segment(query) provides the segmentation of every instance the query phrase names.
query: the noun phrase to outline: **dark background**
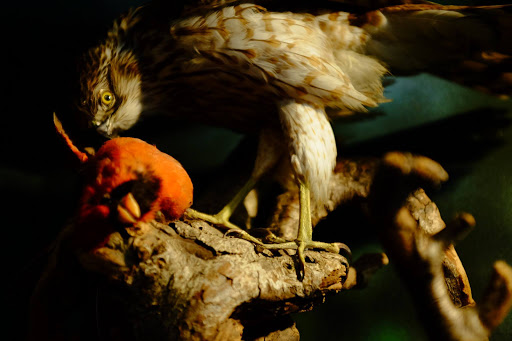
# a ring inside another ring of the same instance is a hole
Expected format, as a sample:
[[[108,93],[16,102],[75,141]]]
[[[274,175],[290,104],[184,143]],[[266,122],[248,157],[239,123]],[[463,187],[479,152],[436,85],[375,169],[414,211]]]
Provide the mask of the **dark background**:
[[[7,303],[2,305],[7,315],[5,336],[12,330],[23,336],[29,295],[45,255],[44,251],[68,218],[74,207],[77,196],[77,164],[55,133],[52,121],[52,112],[66,114],[73,95],[73,75],[77,56],[100,39],[117,15],[142,1],[23,1],[2,4],[1,12],[2,100],[1,114],[0,192],[3,196],[2,225],[3,292]],[[438,205],[445,220],[462,210],[472,213],[478,222],[476,228],[457,248],[470,279],[474,295],[478,300],[489,278],[492,263],[499,258],[512,263],[512,160],[512,128],[509,123],[512,111],[512,102],[499,100],[426,74],[394,78],[385,94],[394,101],[383,105],[364,120],[336,124],[340,155],[380,155],[388,150],[405,150],[424,154],[440,162],[450,174],[450,181],[438,191],[429,193]],[[345,293],[332,298],[312,312],[295,316],[303,340],[421,340],[425,338],[407,293],[398,280],[391,265],[377,274],[366,290]],[[177,158],[194,177],[200,178],[221,164],[241,139],[240,135],[225,130],[201,126],[172,125],[166,135],[156,134],[147,138],[161,149]],[[356,257],[365,252],[382,251],[371,229],[342,208],[316,231],[318,239],[335,235],[352,248]],[[512,317],[509,316],[494,334],[493,340],[509,340],[512,335]]]

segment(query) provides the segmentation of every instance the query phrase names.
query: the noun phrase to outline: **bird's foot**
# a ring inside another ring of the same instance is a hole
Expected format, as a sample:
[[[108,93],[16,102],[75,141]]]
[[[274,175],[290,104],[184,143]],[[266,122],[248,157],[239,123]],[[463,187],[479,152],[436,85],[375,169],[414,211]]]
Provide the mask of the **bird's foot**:
[[[227,228],[225,235],[236,235],[240,238],[249,241],[263,249],[274,250],[283,250],[288,249],[297,250],[299,268],[298,270],[299,278],[304,278],[306,260],[305,255],[305,250],[312,249],[322,250],[334,253],[339,253],[343,250],[350,257],[351,252],[348,246],[342,243],[331,243],[319,242],[311,240],[310,236],[306,234],[305,238],[299,238],[294,241],[288,241],[279,237],[267,230],[265,237],[265,241],[270,241],[270,243],[266,243],[229,221],[229,216],[222,211],[214,215],[208,214],[191,209],[186,210],[186,217],[193,219],[200,219],[215,225]]]
[[[304,241],[297,240],[293,241],[288,241],[280,242],[273,244],[269,244],[257,243],[259,247],[270,250],[277,250],[292,249],[297,250],[298,262],[298,276],[301,281],[305,275],[305,266],[306,262],[305,251],[311,249],[321,250],[333,253],[339,253],[342,251],[350,258],[351,254],[351,250],[346,244],[342,243],[329,243],[313,241]],[[242,239],[246,239],[243,235]]]
[[[212,224],[219,225],[225,227],[229,229],[242,229],[237,226],[229,221],[230,215],[226,214],[223,210],[218,213],[213,215],[197,211],[189,208],[185,213],[187,217],[194,219],[199,219],[203,220]]]
[[[200,219],[212,224],[219,226],[224,227],[228,229],[225,233],[225,235],[233,234],[237,234],[240,238],[244,239],[261,246],[265,244],[262,241],[255,237],[250,234],[246,231],[229,221],[230,214],[226,214],[224,209],[216,214],[212,215],[197,211],[193,209],[188,209],[186,212],[186,216],[193,219]]]
[[[193,219],[200,219],[212,224],[226,228],[228,229],[225,233],[226,236],[231,235],[236,235],[240,238],[251,242],[255,244],[264,248],[272,248],[267,246],[274,246],[274,244],[266,244],[256,237],[252,235],[245,230],[236,225],[229,221],[230,215],[225,213],[225,209],[216,214],[212,215],[197,211],[193,209],[188,209],[186,212],[186,216]],[[282,243],[287,241],[282,238],[278,237],[273,233],[265,229],[255,229],[260,233],[266,230],[265,235],[263,236],[266,241],[270,241],[272,243]]]
[[[302,280],[305,275],[305,266],[306,262],[305,251],[308,249],[314,249],[321,250],[333,253],[340,253],[340,251],[344,251],[349,258],[351,255],[351,250],[346,244],[342,243],[330,243],[320,242],[309,240],[297,240],[296,242],[297,246],[298,264],[299,265],[298,272],[299,279]]]
[[[270,229],[266,228],[252,228],[250,234],[246,231],[239,228],[234,229],[229,229],[224,235],[237,235],[244,239],[251,241],[256,238],[261,242],[257,245],[264,245],[265,243],[274,244],[289,242],[289,240],[287,240],[274,234]]]
[[[204,213],[190,208],[185,212],[185,215],[193,219],[200,219],[215,225],[221,226],[229,229],[228,233],[235,231],[248,240],[252,242],[262,244],[258,239],[252,236],[229,220],[236,209],[247,195],[254,187],[257,182],[257,178],[251,177],[241,189],[236,194],[229,203],[228,203],[218,213],[213,215]]]
[[[313,241],[312,239],[313,229],[311,219],[311,212],[310,191],[308,183],[300,180],[299,185],[299,197],[300,207],[299,226],[297,238],[295,242],[297,246],[298,264],[298,276],[301,281],[305,275],[305,267],[306,263],[305,250],[310,249],[318,249],[334,253],[338,253],[343,249],[350,259],[351,252],[347,245],[340,243],[329,243]]]
[[[297,240],[293,241],[288,241],[282,238],[276,236],[271,232],[266,236],[266,240],[270,240],[272,243],[264,243],[247,232],[239,228],[235,229],[231,229],[225,234],[236,234],[241,238],[252,242],[261,248],[271,250],[283,250],[288,249],[297,250],[298,262],[299,267],[298,272],[300,280],[304,278],[306,260],[305,251],[309,249],[321,250],[333,253],[344,253],[349,259],[351,256],[351,250],[345,243],[329,243],[313,241],[312,240],[304,241]]]

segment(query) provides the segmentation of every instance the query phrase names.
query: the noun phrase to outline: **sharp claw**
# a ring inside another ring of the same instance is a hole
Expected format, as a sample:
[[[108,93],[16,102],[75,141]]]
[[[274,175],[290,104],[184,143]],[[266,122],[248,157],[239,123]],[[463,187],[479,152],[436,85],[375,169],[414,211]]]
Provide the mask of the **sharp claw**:
[[[245,231],[240,229],[241,228],[230,228],[224,235],[224,236],[228,236],[232,234],[238,234],[240,238],[251,242],[257,245],[261,246],[265,245],[262,242],[250,234]]]
[[[120,202],[117,207],[119,221],[126,224],[135,224],[141,216],[140,206],[139,205],[131,192],[122,198]]]
[[[350,258],[352,257],[352,253],[350,248],[345,244],[343,243],[334,243],[339,249],[339,253],[346,255],[349,259]]]
[[[240,231],[236,229],[230,229],[228,230],[224,233],[224,237],[227,237],[232,235],[235,234],[241,235]]]
[[[297,250],[298,260],[299,269],[298,270],[298,279],[302,282],[305,276],[305,262],[306,264],[305,256],[305,252],[306,246],[304,242],[299,242]]]
[[[304,280],[305,276],[305,258],[304,260],[299,256],[298,262],[297,265],[298,265],[297,272],[297,276],[299,281],[301,282]]]

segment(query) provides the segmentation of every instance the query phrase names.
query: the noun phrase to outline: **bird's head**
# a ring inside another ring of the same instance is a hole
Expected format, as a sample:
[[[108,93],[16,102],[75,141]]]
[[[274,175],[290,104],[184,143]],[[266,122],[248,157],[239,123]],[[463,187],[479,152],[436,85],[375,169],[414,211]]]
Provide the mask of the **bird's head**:
[[[106,40],[99,45],[92,48],[85,53],[79,66],[80,95],[78,99],[77,107],[86,117],[89,126],[94,128],[101,134],[110,138],[118,136],[121,132],[131,128],[138,120],[142,110],[141,89],[141,81],[138,60],[134,47],[134,43],[131,34],[138,21],[137,12],[134,11],[116,21]]]

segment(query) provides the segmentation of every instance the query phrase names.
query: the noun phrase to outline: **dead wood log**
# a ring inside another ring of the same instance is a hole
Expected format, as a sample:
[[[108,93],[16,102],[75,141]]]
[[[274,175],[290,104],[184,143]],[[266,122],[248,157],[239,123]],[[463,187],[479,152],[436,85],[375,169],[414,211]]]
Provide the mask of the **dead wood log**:
[[[463,238],[476,223],[471,214],[461,213],[449,224],[445,227],[438,210],[422,190],[416,190],[419,186],[436,185],[446,180],[447,174],[439,165],[428,159],[400,153],[388,153],[383,160],[383,169],[374,179],[369,200],[370,211],[376,225],[383,246],[411,293],[427,335],[433,340],[451,340],[478,341],[487,340],[491,333],[502,321],[512,306],[512,268],[503,261],[497,261],[493,267],[493,271],[489,286],[480,303],[476,304],[472,297],[468,279],[463,266],[454,249],[454,244]],[[383,197],[383,193],[394,193]]]
[[[144,224],[112,234],[106,246],[90,252],[77,252],[68,248],[67,239],[72,230],[72,225],[62,234],[47,272],[42,278],[33,299],[32,340],[90,340],[107,338],[111,340],[243,340],[298,340],[299,334],[288,314],[310,310],[328,296],[350,288],[363,287],[373,273],[388,261],[384,254],[363,256],[350,267],[344,256],[323,252],[307,251],[306,276],[302,282],[297,280],[294,252],[259,250],[250,242],[224,236],[222,232],[201,221],[178,221],[168,225],[157,223]],[[412,291],[420,311],[429,311],[424,316],[447,340],[460,340],[453,336],[450,317],[446,312],[461,306],[471,306],[473,302],[464,269],[451,244],[431,242],[447,231],[436,207],[418,187],[443,181],[447,176],[438,164],[428,159],[395,152],[381,159],[340,160],[331,183],[331,202],[327,210],[312,212],[315,224],[332,210],[350,200],[361,199],[378,228],[384,230],[383,244],[407,282],[416,283],[408,287],[424,289]],[[510,281],[506,275],[507,267],[499,262],[499,270],[485,301],[480,306],[477,313],[487,333],[498,324],[508,311],[510,299]],[[279,197],[277,208],[273,217],[273,225],[281,236],[296,236],[298,209],[295,190],[291,189]],[[433,260],[417,256],[413,242],[418,234],[426,241],[418,244],[443,245]],[[396,217],[407,212],[406,231]],[[428,305],[431,300],[444,302],[443,307]],[[446,288],[427,291],[435,278],[436,287]],[[415,256],[402,262],[402,254]],[[431,272],[426,279],[424,267]],[[416,272],[407,273],[412,267]]]
[[[338,161],[334,176],[331,181],[330,205],[327,209],[313,212],[312,216],[315,224],[326,216],[331,210],[352,200],[359,200],[373,222],[385,250],[411,293],[425,329],[432,340],[486,340],[491,333],[502,321],[512,306],[512,270],[505,262],[499,261],[494,264],[492,278],[488,288],[478,307],[472,296],[469,280],[461,261],[455,250],[454,243],[464,237],[475,223],[474,218],[466,213],[460,214],[447,228],[437,207],[421,187],[435,188],[448,179],[448,175],[440,165],[430,159],[405,153],[393,152],[385,155],[382,159],[366,158],[355,160],[346,159]],[[297,233],[298,192],[290,189],[278,197],[278,203],[271,225],[278,234],[290,238]],[[364,280],[359,280],[358,285],[364,286]],[[350,287],[348,279],[345,287]]]
[[[340,291],[347,276],[348,262],[342,255],[323,252],[307,251],[307,274],[302,282],[298,280],[295,270],[294,257],[285,252],[260,252],[249,242],[236,238],[226,237],[217,229],[201,221],[184,222],[178,221],[169,225],[157,223],[142,224],[132,236],[123,236],[117,232],[111,235],[106,246],[93,251],[76,255],[79,264],[87,271],[73,274],[77,269],[62,259],[71,259],[74,254],[68,254],[65,246],[60,248],[57,262],[40,285],[39,294],[53,285],[68,287],[71,283],[64,279],[85,276],[78,281],[92,283],[100,275],[97,285],[102,291],[99,297],[109,297],[109,305],[115,305],[127,318],[122,326],[113,321],[103,321],[99,332],[110,336],[128,327],[132,331],[123,334],[139,335],[141,340],[151,337],[155,340],[252,340],[272,334],[274,338],[298,340],[298,333],[287,315],[291,313],[311,310],[315,304],[321,303],[326,296]],[[80,292],[51,288],[55,295],[60,291],[72,296],[65,300],[80,300]],[[42,334],[34,330],[33,335],[40,339]],[[55,330],[47,339],[55,339]],[[99,306],[108,304],[100,301]]]

